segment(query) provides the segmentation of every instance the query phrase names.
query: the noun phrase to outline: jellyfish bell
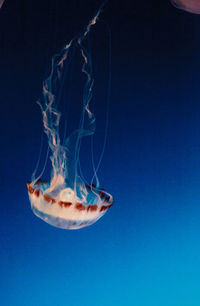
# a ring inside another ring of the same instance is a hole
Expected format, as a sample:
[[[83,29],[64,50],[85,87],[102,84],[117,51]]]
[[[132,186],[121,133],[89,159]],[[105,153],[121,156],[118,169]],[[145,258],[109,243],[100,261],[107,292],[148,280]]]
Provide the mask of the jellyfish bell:
[[[200,14],[200,1],[198,0],[171,0],[171,2],[176,8],[195,14]]]
[[[33,185],[29,182],[27,186],[29,197],[31,203],[31,207],[35,215],[51,225],[61,228],[66,229],[79,229],[90,225],[94,223],[104,215],[108,209],[112,206],[113,202],[112,196],[104,191],[104,195],[102,197],[102,191],[98,189],[94,188],[88,189],[86,186],[83,192],[85,197],[79,198],[75,191],[68,187],[50,191],[50,189],[46,182],[42,183],[40,180],[38,184],[37,182]]]

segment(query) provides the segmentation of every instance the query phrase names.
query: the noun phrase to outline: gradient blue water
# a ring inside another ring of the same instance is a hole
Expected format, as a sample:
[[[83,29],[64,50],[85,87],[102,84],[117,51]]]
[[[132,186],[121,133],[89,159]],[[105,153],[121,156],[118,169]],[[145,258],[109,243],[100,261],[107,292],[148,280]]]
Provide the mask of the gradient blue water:
[[[30,306],[41,305],[76,306],[80,305],[95,306],[105,305],[148,306],[200,306],[200,300],[200,145],[200,69],[199,17],[176,10],[167,1],[156,8],[148,0],[141,3],[109,1],[102,18],[109,24],[112,34],[112,73],[111,98],[108,141],[99,176],[103,186],[114,196],[115,204],[106,215],[93,226],[77,231],[67,231],[54,228],[38,219],[31,211],[25,184],[30,177],[37,160],[40,143],[41,115],[35,103],[41,88],[41,84],[50,55],[84,24],[97,6],[99,2],[81,1],[70,3],[64,1],[54,2],[26,1],[6,2],[0,12],[1,70],[0,94],[1,106],[1,117],[0,220],[0,299],[3,306],[24,305]],[[105,114],[101,106],[96,107],[100,131],[98,135],[102,135]],[[107,31],[98,29],[102,40]],[[100,68],[99,80],[103,81],[103,73]],[[100,42],[96,50],[105,50]],[[99,93],[105,85],[96,88]]]

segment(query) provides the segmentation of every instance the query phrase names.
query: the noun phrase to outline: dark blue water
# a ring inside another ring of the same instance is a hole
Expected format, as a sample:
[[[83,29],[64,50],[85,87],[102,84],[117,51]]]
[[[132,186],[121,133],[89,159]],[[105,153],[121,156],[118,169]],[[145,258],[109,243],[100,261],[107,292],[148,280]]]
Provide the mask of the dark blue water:
[[[80,305],[95,306],[106,305],[147,306],[200,306],[199,280],[200,268],[200,75],[200,17],[175,9],[167,1],[156,6],[148,1],[108,1],[96,28],[95,38],[91,41],[96,79],[94,110],[97,118],[97,135],[95,139],[96,159],[101,151],[105,128],[105,100],[108,83],[108,26],[111,31],[112,56],[111,67],[112,75],[108,138],[104,156],[98,175],[102,186],[114,196],[115,205],[95,224],[82,230],[70,231],[54,228],[36,217],[31,210],[25,183],[30,179],[38,158],[42,125],[40,109],[35,102],[40,94],[42,81],[47,74],[51,57],[85,25],[98,7],[98,1],[19,1],[6,0],[0,12],[0,80],[1,130],[0,207],[0,299],[3,306],[23,305],[30,306],[41,305],[76,306]],[[87,176],[91,158],[82,151],[82,164]]]

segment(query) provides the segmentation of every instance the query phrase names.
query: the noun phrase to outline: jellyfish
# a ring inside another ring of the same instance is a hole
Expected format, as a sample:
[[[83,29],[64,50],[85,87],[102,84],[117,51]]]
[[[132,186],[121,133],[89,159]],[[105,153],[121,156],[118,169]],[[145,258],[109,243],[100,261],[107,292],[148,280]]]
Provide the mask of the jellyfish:
[[[0,9],[2,7],[5,0],[0,0]]]
[[[182,10],[184,10],[188,12],[196,14],[200,14],[200,1],[198,0],[171,0],[171,3],[176,7]]]
[[[64,46],[60,53],[53,56],[51,66],[51,70],[49,76],[43,81],[43,89],[41,97],[38,102],[41,109],[43,121],[44,131],[47,137],[52,171],[50,181],[48,182],[41,179],[41,175],[35,177],[35,171],[30,182],[27,183],[28,193],[33,213],[44,221],[53,226],[64,229],[79,229],[90,225],[94,223],[106,213],[113,203],[113,197],[103,189],[99,187],[99,182],[96,176],[96,184],[85,182],[78,169],[81,141],[83,137],[93,135],[95,131],[95,117],[93,113],[90,109],[90,102],[92,98],[93,88],[93,82],[90,53],[86,48],[84,41],[88,35],[91,29],[95,24],[102,9],[102,5],[83,31],[72,39],[69,43]],[[82,72],[85,77],[85,83],[83,93],[83,98],[81,116],[80,122],[78,128],[68,135],[62,140],[60,134],[60,123],[61,113],[59,110],[59,104],[57,100],[57,84],[63,81],[63,73],[66,62],[70,60],[70,53],[72,49],[79,50],[82,60]]]

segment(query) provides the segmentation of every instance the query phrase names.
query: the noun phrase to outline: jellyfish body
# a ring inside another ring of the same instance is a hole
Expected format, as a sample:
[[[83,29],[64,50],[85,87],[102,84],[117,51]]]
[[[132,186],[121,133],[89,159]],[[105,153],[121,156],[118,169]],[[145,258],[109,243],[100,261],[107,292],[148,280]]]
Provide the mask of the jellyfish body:
[[[93,83],[91,61],[90,53],[83,43],[89,32],[91,27],[96,23],[97,18],[101,11],[101,7],[97,13],[84,30],[84,31],[72,39],[69,44],[65,45],[59,54],[53,55],[50,76],[43,82],[43,91],[42,96],[38,102],[42,111],[44,130],[48,138],[48,143],[51,154],[50,158],[52,166],[52,173],[50,183],[44,182],[39,177],[35,178],[35,172],[32,181],[27,184],[27,187],[32,209],[35,215],[52,225],[60,228],[69,229],[78,229],[92,224],[102,217],[108,209],[113,203],[113,199],[111,195],[93,184],[86,184],[78,172],[79,156],[81,140],[84,136],[89,136],[94,134],[96,124],[94,115],[90,110],[89,106],[92,96]],[[79,127],[61,142],[59,130],[59,126],[61,114],[58,109],[58,103],[57,99],[58,85],[62,80],[64,66],[70,56],[70,52],[75,49],[79,51],[83,60],[82,68],[82,72],[86,77],[83,93],[83,103],[81,117]],[[99,179],[96,179],[97,184]]]
[[[85,186],[85,193],[87,194],[85,201],[77,197],[73,189],[69,188],[69,187],[62,189],[58,192],[49,193],[45,185],[47,183],[40,183],[42,182],[34,184],[34,189],[29,182],[27,185],[28,191],[32,209],[36,216],[42,219],[46,222],[54,226],[65,229],[77,229],[88,226],[94,223],[105,214],[105,213],[112,204],[112,197],[104,192],[100,190],[95,189],[92,187],[87,190],[89,188]]]
[[[173,5],[179,9],[195,14],[200,14],[200,1],[198,0],[171,0],[171,2]]]

